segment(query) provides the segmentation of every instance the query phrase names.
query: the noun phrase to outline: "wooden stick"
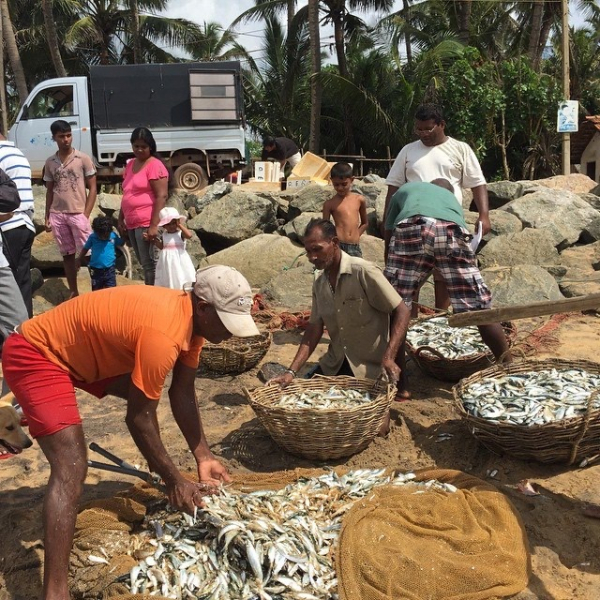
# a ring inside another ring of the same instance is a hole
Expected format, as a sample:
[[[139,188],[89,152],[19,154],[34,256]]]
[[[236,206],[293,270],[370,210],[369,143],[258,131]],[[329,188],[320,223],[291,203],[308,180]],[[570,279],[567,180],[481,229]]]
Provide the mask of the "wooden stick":
[[[554,301],[537,302],[525,305],[517,305],[485,310],[465,312],[449,316],[449,326],[459,327],[488,324],[566,312],[577,312],[600,307],[600,293],[588,295]]]

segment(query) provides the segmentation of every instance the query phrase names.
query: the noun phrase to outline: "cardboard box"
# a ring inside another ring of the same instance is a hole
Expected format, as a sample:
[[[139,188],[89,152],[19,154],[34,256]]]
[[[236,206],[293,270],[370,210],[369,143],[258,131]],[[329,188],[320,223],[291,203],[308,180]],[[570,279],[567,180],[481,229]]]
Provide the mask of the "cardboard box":
[[[302,178],[294,177],[292,174],[287,180],[286,189],[298,189],[306,186],[312,184],[317,184],[322,186],[326,186],[329,182],[323,179],[316,179]]]
[[[281,179],[280,164],[276,162],[266,161],[257,161],[254,166],[255,174],[255,181],[276,182]]]

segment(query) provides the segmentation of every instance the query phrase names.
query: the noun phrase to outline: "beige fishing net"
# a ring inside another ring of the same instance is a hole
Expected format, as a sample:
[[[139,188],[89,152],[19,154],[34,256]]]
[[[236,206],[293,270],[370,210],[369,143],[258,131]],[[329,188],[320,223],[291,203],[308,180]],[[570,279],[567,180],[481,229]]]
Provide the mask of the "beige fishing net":
[[[526,534],[517,512],[508,499],[495,488],[476,478],[457,471],[441,470],[418,471],[419,479],[435,479],[459,487],[455,494],[435,490],[419,493],[409,487],[382,487],[354,505],[343,520],[336,565],[340,600],[484,600],[514,595],[526,587],[531,569]]]
[[[414,488],[390,487],[379,488],[362,501],[357,502],[344,519],[336,561],[340,600],[481,600],[514,595],[526,586],[529,574],[529,557],[525,532],[516,511],[505,496],[480,480],[457,471],[427,470],[418,472],[418,479],[436,479],[459,486],[459,491],[453,494],[433,490],[414,494]],[[79,514],[71,564],[71,593],[76,598],[98,598],[116,600],[146,600],[149,596],[129,594],[125,581],[132,567],[138,563],[134,548],[132,553],[130,532],[164,497],[152,487],[141,483],[112,498],[88,503]],[[299,478],[322,475],[323,469],[297,469],[292,471],[269,473],[241,473],[234,477],[234,487],[244,491],[281,488]],[[103,559],[107,562],[92,562],[91,556]],[[349,469],[341,467],[334,470],[341,474]]]

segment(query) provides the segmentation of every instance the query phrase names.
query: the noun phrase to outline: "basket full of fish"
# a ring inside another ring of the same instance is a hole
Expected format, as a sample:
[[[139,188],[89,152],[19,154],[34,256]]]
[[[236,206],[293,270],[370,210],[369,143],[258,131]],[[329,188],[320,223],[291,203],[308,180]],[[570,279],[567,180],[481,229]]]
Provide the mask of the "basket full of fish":
[[[362,469],[345,473],[327,472],[319,476],[303,477],[277,490],[259,489],[248,491],[223,489],[217,494],[203,498],[203,508],[193,517],[183,513],[163,511],[147,517],[141,532],[131,535],[129,553],[138,560],[124,580],[131,593],[180,600],[197,599],[246,600],[332,600],[337,598],[338,578],[335,567],[335,556],[343,518],[357,500],[367,497],[378,485],[406,486],[419,495],[431,490],[452,494],[458,490],[455,486],[432,479],[422,482],[415,473]]]
[[[373,380],[342,376],[330,377],[316,376],[311,379],[297,379],[284,390],[274,384],[245,391],[251,405],[260,422],[267,430],[276,443],[290,453],[312,459],[327,460],[351,455],[361,451],[371,442],[378,432],[388,411],[395,393],[395,386],[382,380]]]
[[[493,355],[482,339],[476,326],[458,328],[449,326],[447,316],[441,315],[419,319],[411,324],[406,335],[406,350],[424,372],[440,380],[456,382],[490,366],[494,361]],[[511,323],[502,323],[509,345],[513,342],[516,335],[516,327]]]
[[[508,454],[524,460],[535,460],[548,463],[557,462],[570,464],[600,453],[600,364],[589,361],[569,361],[557,359],[526,361],[488,368],[463,380],[453,388],[455,406],[473,436],[494,452]]]

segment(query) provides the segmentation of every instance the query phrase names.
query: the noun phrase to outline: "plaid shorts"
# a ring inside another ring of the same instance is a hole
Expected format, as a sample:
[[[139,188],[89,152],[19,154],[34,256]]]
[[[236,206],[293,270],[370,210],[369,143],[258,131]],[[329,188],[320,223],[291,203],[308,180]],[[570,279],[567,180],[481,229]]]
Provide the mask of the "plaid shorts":
[[[416,291],[434,268],[438,270],[446,284],[454,313],[491,308],[491,292],[484,282],[477,267],[475,254],[469,245],[471,234],[455,223],[421,216],[415,216],[398,223],[391,238],[387,263],[384,274],[408,306],[412,304]]]
[[[57,242],[61,256],[69,255],[79,253],[92,232],[89,219],[82,213],[65,213],[49,212],[49,219],[52,232]]]
[[[361,248],[359,244],[340,242],[340,249],[347,253],[348,255],[361,258],[363,257]]]

